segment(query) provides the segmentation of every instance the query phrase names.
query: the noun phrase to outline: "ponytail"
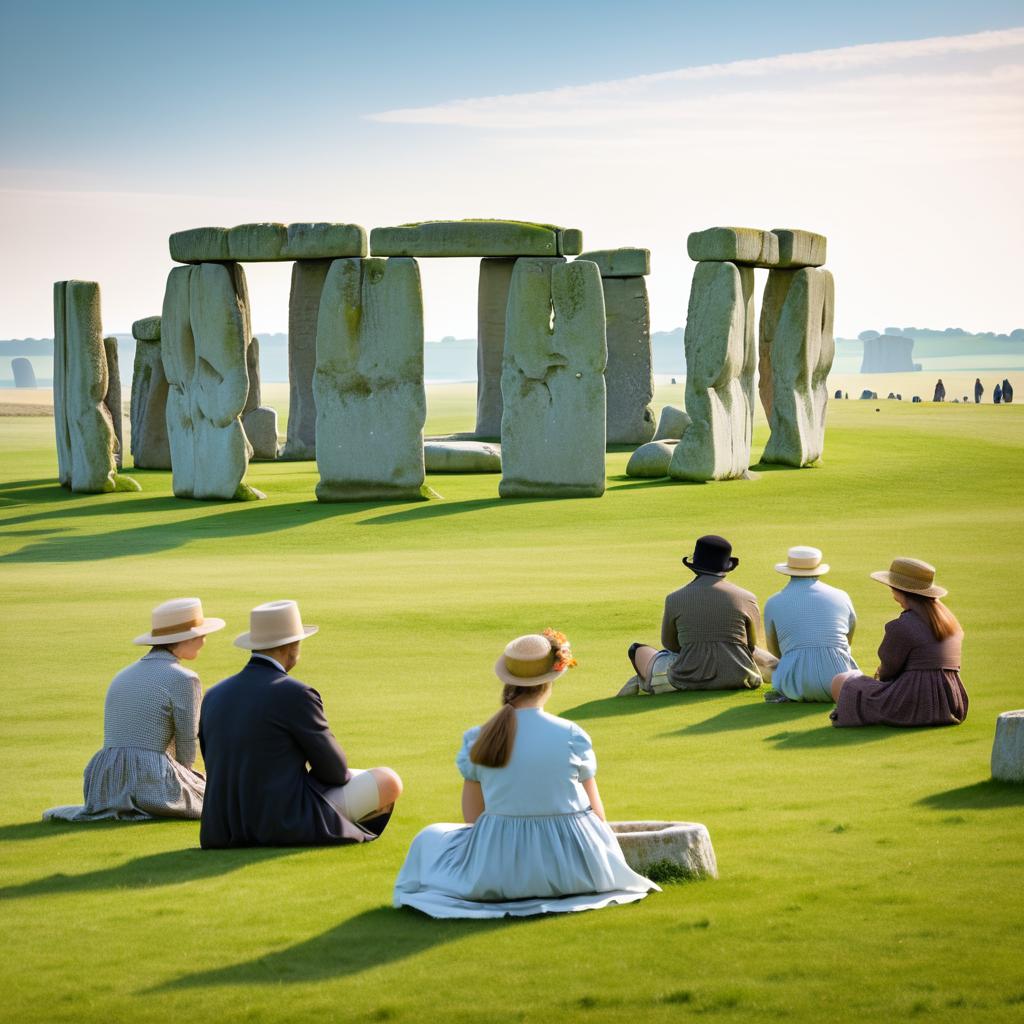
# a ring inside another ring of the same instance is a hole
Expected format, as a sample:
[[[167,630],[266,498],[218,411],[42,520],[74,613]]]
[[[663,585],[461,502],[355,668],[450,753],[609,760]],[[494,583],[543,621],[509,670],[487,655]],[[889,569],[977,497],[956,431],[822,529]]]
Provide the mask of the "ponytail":
[[[502,708],[484,724],[468,755],[472,763],[486,767],[499,768],[506,766],[511,756],[517,731],[517,722],[515,712],[515,702],[518,698],[533,696],[543,689],[550,688],[550,682],[533,687],[527,687],[504,685],[502,692]]]
[[[942,640],[963,632],[962,627],[953,613],[938,599],[924,597],[908,592],[903,592],[903,596],[907,599],[908,606],[920,616],[929,626],[936,640]]]

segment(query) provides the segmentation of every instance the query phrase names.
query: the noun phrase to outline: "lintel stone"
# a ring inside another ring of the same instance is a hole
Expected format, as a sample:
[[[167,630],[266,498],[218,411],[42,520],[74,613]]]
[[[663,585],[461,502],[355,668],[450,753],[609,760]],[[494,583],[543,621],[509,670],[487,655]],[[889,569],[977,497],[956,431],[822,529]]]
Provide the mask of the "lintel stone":
[[[151,316],[133,322],[131,330],[133,336],[136,341],[159,341],[161,337],[161,316]]]
[[[246,261],[269,262],[283,259],[282,251],[287,241],[287,228],[284,224],[264,222],[239,225],[228,230],[228,244],[229,258],[233,261]]]
[[[368,251],[366,230],[358,224],[320,223],[294,223],[287,226],[287,239],[281,255],[285,259],[327,259],[365,257]]]
[[[827,238],[823,235],[804,230],[773,228],[772,233],[778,238],[779,248],[778,268],[822,267],[826,261]]]
[[[582,233],[577,229],[567,229],[553,225],[505,220],[466,219],[454,221],[431,221],[372,229],[370,236],[370,248],[373,256],[452,257],[555,256],[561,254],[575,255],[582,249]]]
[[[581,253],[576,259],[595,262],[602,278],[622,278],[650,275],[650,250],[645,248],[623,247],[618,249],[597,250]]]
[[[331,259],[366,256],[367,248],[365,229],[358,225],[326,222],[285,224],[266,222],[239,225],[229,229],[222,227],[203,227],[173,233],[169,238],[171,258],[180,263],[223,262],[273,262],[306,259]]]
[[[725,262],[765,268],[776,267],[779,263],[779,238],[770,231],[743,227],[714,227],[688,235],[687,249],[690,259],[696,262]]]

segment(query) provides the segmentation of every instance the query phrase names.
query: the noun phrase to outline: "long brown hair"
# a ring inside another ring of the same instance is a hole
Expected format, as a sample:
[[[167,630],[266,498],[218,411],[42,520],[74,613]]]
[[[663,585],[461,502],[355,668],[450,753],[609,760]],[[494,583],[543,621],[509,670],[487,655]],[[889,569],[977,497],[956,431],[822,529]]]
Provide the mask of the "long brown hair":
[[[504,685],[502,691],[502,708],[484,724],[470,751],[470,760],[475,764],[487,767],[498,768],[506,766],[511,756],[517,731],[517,723],[515,713],[515,702],[521,698],[529,698],[539,695],[541,691],[550,689],[550,682],[528,687]]]
[[[926,597],[905,591],[901,591],[908,607],[920,616],[929,626],[936,640],[941,640],[963,632],[962,627],[953,613],[940,599]]]

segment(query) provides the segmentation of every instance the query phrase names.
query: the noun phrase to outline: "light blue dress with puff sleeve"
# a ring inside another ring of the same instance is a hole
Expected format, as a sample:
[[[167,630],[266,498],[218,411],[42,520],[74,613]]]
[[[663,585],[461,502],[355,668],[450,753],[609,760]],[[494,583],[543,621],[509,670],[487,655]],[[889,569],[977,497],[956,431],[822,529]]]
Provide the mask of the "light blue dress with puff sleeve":
[[[455,762],[464,778],[481,784],[486,809],[474,825],[437,824],[426,827],[414,839],[394,887],[394,906],[409,906],[437,918],[487,918],[585,910],[637,901],[659,887],[627,866],[611,828],[592,811],[582,783],[596,774],[596,759],[589,736],[575,724],[535,708],[516,709],[517,730],[510,762],[500,769],[473,764],[468,754],[480,731],[480,726],[467,731]]]

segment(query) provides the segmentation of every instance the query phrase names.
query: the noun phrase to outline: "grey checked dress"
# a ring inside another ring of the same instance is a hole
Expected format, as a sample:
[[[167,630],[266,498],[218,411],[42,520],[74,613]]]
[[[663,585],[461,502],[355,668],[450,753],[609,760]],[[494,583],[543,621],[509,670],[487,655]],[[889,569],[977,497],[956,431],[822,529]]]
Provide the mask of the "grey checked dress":
[[[117,674],[107,690],[104,715],[104,747],[91,758],[84,772],[84,806],[59,806],[44,812],[43,818],[82,821],[110,818],[133,819],[160,817],[200,819],[206,778],[192,769],[198,750],[197,735],[202,692],[197,674],[185,667],[168,651],[154,650]]]

